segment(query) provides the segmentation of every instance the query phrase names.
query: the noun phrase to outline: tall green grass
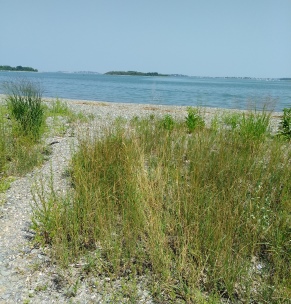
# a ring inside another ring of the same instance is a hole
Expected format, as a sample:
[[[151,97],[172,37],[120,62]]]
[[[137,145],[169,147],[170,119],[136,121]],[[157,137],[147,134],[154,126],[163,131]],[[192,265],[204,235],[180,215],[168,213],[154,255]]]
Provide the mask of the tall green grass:
[[[3,175],[4,168],[6,161],[7,140],[7,130],[5,122],[5,114],[4,107],[0,105],[0,134],[1,132],[0,141],[0,178],[2,174]]]
[[[197,128],[199,128],[204,127],[205,123],[201,116],[199,109],[190,107],[187,110],[188,113],[185,120],[187,128],[188,128],[188,132],[191,133]]]
[[[19,132],[23,132],[23,135],[31,137],[33,140],[37,141],[41,136],[42,132],[42,128],[44,125],[44,109],[42,99],[42,91],[40,87],[35,83],[25,79],[21,79],[23,80],[6,82],[3,85],[6,95],[6,101],[9,111],[18,124],[19,128]]]
[[[42,141],[42,136],[44,136],[45,126],[45,119],[52,117],[53,121],[52,128],[50,128],[50,132],[61,134],[65,133],[72,122],[87,122],[90,118],[82,113],[76,113],[70,109],[66,103],[58,99],[52,102],[50,107],[44,105],[42,100],[40,87],[36,84],[25,79],[23,80],[16,80],[4,83],[4,88],[7,94],[5,100],[6,102],[0,105],[0,130],[1,134],[0,139],[0,191],[7,188],[7,181],[11,175],[19,176],[28,172],[34,167],[40,165],[50,152],[49,147],[45,147]],[[57,132],[61,130],[65,132]]]
[[[38,165],[42,162],[44,147],[40,140],[44,130],[44,109],[42,101],[42,93],[41,89],[37,84],[25,79],[5,82],[2,85],[6,95],[4,104],[0,106],[0,130],[1,134],[0,145],[0,170],[2,183],[5,183],[5,179],[11,175],[21,175],[26,173],[31,170],[34,166]]]
[[[2,179],[12,175],[22,175],[30,171],[34,167],[38,165],[42,162],[44,157],[43,153],[45,149],[41,142],[36,143],[34,139],[29,136],[25,136],[21,131],[19,134],[18,126],[15,126],[15,121],[9,118],[9,112],[5,106],[0,105],[0,130],[1,134],[0,141],[0,184]]]
[[[290,140],[291,138],[291,108],[284,108],[283,111],[283,115],[282,119],[280,123],[279,130],[279,135],[283,137],[288,140]]]
[[[269,114],[252,112],[243,116],[233,131],[221,125],[219,129],[195,128],[189,133],[188,123],[173,123],[171,117],[143,119],[136,118],[127,124],[118,122],[115,126],[104,131],[104,135],[93,138],[85,135],[79,139],[78,151],[73,157],[70,170],[74,192],[60,199],[53,190],[48,198],[40,191],[34,210],[34,227],[40,240],[51,245],[56,259],[60,260],[64,265],[88,251],[99,251],[103,258],[104,271],[120,276],[130,273],[138,275],[150,274],[152,293],[157,301],[174,303],[181,301],[191,303],[207,301],[218,299],[247,303],[284,303],[291,298],[291,234],[290,221],[291,195],[290,146],[270,136],[268,131]]]

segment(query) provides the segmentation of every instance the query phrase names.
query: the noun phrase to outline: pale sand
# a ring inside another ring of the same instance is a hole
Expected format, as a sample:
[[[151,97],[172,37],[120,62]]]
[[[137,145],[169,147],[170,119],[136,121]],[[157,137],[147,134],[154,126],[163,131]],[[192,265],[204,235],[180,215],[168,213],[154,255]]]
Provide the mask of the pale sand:
[[[106,118],[115,118],[120,116],[129,119],[135,116],[147,116],[152,114],[160,116],[163,116],[167,114],[179,119],[183,119],[187,114],[187,110],[188,106],[183,106],[147,104],[123,103],[100,101],[79,100],[67,99],[59,99],[62,101],[67,103],[69,107],[76,111],[81,111],[88,114],[92,114],[98,117]],[[246,110],[205,107],[200,107],[200,113],[204,118],[208,126],[215,116],[220,117],[226,113],[246,113],[250,111]],[[276,132],[278,128],[279,123],[282,116],[282,112],[271,112],[271,126],[272,132]],[[54,98],[43,98],[47,103],[57,100]],[[5,95],[0,95],[0,101],[4,102]]]
[[[168,114],[177,119],[185,119],[188,106],[170,106],[166,105],[144,104],[120,103],[101,101],[76,100],[66,99],[62,99],[62,101],[67,103],[74,111],[81,111],[88,114],[92,114],[98,117],[113,119],[120,116],[129,119],[135,116],[148,116],[153,114],[161,117]],[[199,107],[199,111],[205,120],[207,126],[210,126],[212,120],[215,116],[219,120],[224,114],[239,113],[248,113],[248,110],[218,108],[206,107]],[[272,133],[276,133],[283,113],[281,112],[271,112],[271,117],[270,124]],[[44,98],[49,102],[56,99],[51,98]]]

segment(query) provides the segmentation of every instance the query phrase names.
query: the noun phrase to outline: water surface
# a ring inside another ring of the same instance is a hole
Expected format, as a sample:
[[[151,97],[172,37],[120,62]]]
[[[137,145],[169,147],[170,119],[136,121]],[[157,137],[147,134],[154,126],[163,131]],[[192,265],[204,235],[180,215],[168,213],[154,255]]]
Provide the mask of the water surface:
[[[6,81],[24,78],[39,82],[44,90],[44,96],[47,97],[115,102],[138,103],[172,105],[197,106],[202,106],[226,108],[247,109],[255,104],[257,108],[261,108],[267,103],[272,105],[276,111],[281,111],[285,107],[291,107],[291,81],[272,79],[250,79],[216,78],[180,77],[173,76],[169,77],[117,76],[97,74],[67,73],[59,73],[5,72],[0,72],[0,84]],[[0,93],[4,93],[3,89],[0,85]]]

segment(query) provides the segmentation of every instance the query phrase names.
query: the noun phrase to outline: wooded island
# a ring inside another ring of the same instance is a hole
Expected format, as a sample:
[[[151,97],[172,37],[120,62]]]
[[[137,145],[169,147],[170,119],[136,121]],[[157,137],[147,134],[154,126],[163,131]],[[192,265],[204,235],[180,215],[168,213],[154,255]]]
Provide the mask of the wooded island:
[[[167,74],[160,74],[156,72],[150,72],[146,73],[134,71],[110,71],[104,74],[107,75],[121,75],[138,76],[170,76]]]
[[[0,71],[25,71],[34,72],[38,72],[38,70],[31,67],[27,67],[19,66],[13,67],[6,65],[2,66],[0,66]]]

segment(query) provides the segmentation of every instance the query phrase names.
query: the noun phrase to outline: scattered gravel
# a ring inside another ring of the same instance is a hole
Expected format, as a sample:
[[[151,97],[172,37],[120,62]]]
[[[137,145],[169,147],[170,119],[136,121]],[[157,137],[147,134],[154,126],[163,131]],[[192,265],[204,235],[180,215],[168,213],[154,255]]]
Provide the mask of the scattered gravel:
[[[49,277],[45,278],[46,273],[42,273],[43,266],[49,265],[49,257],[45,254],[41,248],[34,248],[31,241],[35,235],[30,228],[31,224],[31,206],[33,199],[31,189],[33,185],[42,179],[49,178],[52,170],[56,190],[63,191],[66,187],[66,180],[62,178],[62,174],[66,167],[70,156],[70,146],[71,138],[64,137],[64,138],[55,137],[48,139],[48,142],[53,141],[58,141],[58,144],[52,145],[53,150],[50,161],[48,161],[40,168],[35,169],[30,173],[23,177],[18,179],[11,184],[11,188],[6,193],[6,202],[1,208],[1,215],[0,224],[1,228],[0,237],[0,303],[22,303],[26,300],[33,297],[39,284],[40,277],[42,281],[53,280],[50,268],[47,273]],[[33,298],[32,303],[54,303],[57,295],[54,289],[47,289],[48,294],[38,297]]]
[[[63,137],[54,136],[46,139],[46,143],[51,147],[52,153],[49,160],[45,162],[43,166],[12,182],[10,189],[5,194],[4,203],[0,204],[0,303],[127,303],[131,302],[130,297],[125,297],[123,292],[124,282],[116,280],[112,282],[110,278],[89,276],[84,277],[79,264],[71,265],[66,271],[59,268],[50,260],[47,248],[36,248],[33,244],[34,233],[31,229],[31,204],[33,204],[33,189],[43,181],[48,181],[52,175],[55,189],[59,193],[64,193],[68,187],[65,172],[73,149],[77,144],[76,136],[85,130],[92,130],[96,132],[116,118],[120,116],[127,119],[137,116],[154,114],[159,115],[169,114],[177,118],[183,119],[186,114],[187,107],[173,106],[144,105],[113,103],[63,100],[74,110],[96,116],[95,120],[89,124],[69,129]],[[144,286],[145,279],[141,278],[136,283],[136,298],[139,303],[153,303],[151,296]],[[215,113],[222,112],[218,109],[207,108],[203,109],[207,125]],[[273,113],[272,123],[273,131],[277,128],[281,113]]]

